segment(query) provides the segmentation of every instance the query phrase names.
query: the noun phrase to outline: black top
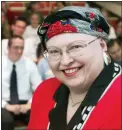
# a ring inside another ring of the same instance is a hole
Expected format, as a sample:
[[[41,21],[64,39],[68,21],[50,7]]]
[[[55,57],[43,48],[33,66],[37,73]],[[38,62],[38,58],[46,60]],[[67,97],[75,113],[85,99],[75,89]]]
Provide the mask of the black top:
[[[80,123],[84,124],[82,123],[86,120],[83,121],[81,117],[82,115],[81,113],[86,105],[87,107],[91,106],[93,106],[92,107],[96,105],[99,99],[113,78],[113,74],[114,74],[116,70],[114,69],[115,67],[115,63],[114,65],[113,60],[109,65],[104,67],[104,68],[100,74],[89,89],[88,92],[83,101],[72,118],[68,124],[66,122],[67,107],[68,101],[69,89],[63,84],[61,84],[61,85],[57,91],[56,91],[54,95],[54,99],[57,103],[56,107],[51,110],[49,114],[50,126],[49,128],[52,130],[80,130],[78,129],[73,129],[76,124]],[[118,67],[119,68],[118,71],[115,73],[118,74],[120,70],[120,69],[119,65]],[[86,114],[89,114],[90,111],[86,111]]]

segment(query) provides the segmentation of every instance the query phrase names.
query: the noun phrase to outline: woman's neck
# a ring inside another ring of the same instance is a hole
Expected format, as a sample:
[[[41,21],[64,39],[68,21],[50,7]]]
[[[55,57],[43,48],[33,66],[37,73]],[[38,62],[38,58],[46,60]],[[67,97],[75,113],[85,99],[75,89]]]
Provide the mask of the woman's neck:
[[[74,105],[79,102],[82,102],[84,99],[88,91],[80,92],[75,92],[71,90],[70,91],[69,98],[71,99],[73,104],[71,105],[75,104]]]
[[[82,93],[77,93],[71,90],[70,90],[68,102],[67,113],[67,124],[68,124],[70,120],[71,120],[73,116],[76,112],[80,105],[84,99],[84,98],[86,95],[87,91],[86,91]]]

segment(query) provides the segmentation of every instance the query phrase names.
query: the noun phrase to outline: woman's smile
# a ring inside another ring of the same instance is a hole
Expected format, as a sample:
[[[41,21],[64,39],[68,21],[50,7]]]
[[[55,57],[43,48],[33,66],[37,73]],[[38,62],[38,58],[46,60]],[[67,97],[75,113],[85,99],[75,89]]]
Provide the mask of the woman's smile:
[[[80,70],[82,67],[72,67],[74,68],[70,68],[63,70],[64,75],[68,77],[76,76],[76,75]]]

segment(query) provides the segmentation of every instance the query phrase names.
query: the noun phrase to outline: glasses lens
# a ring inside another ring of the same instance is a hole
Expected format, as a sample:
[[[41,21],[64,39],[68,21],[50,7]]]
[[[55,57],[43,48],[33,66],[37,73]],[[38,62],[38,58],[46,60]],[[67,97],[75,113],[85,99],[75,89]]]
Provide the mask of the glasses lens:
[[[99,38],[97,38],[93,40],[88,43],[83,41],[76,41],[72,43],[67,47],[67,51],[70,56],[73,57],[81,56],[85,54],[85,47],[89,46],[87,45],[93,42]],[[59,60],[61,58],[62,54],[61,50],[59,48],[55,47],[52,47],[48,48],[48,50],[44,52],[44,57],[50,61]]]
[[[81,42],[83,41],[79,41],[72,43],[68,48],[68,52],[69,52],[71,56],[77,56],[82,55],[84,49],[87,45],[88,44]]]
[[[46,59],[50,60],[48,61],[56,60],[60,59],[61,55],[60,50],[56,48],[49,48],[51,49],[47,49],[49,50],[45,52],[44,55],[46,58]]]

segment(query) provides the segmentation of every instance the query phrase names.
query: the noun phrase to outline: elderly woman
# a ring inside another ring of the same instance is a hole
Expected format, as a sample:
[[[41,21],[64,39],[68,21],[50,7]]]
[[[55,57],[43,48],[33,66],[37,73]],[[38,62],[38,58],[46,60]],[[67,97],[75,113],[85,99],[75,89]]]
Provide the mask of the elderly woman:
[[[34,130],[68,130],[105,129],[121,129],[121,89],[120,90],[121,82],[121,75],[120,66],[112,61],[108,62],[106,53],[107,49],[106,42],[109,32],[109,26],[99,11],[95,9],[87,8],[83,8],[74,6],[70,6],[64,8],[53,14],[45,18],[43,23],[38,30],[38,34],[43,41],[44,55],[47,59],[52,70],[56,77],[45,81],[41,84],[39,86],[34,94],[31,113],[28,130],[36,129]]]

